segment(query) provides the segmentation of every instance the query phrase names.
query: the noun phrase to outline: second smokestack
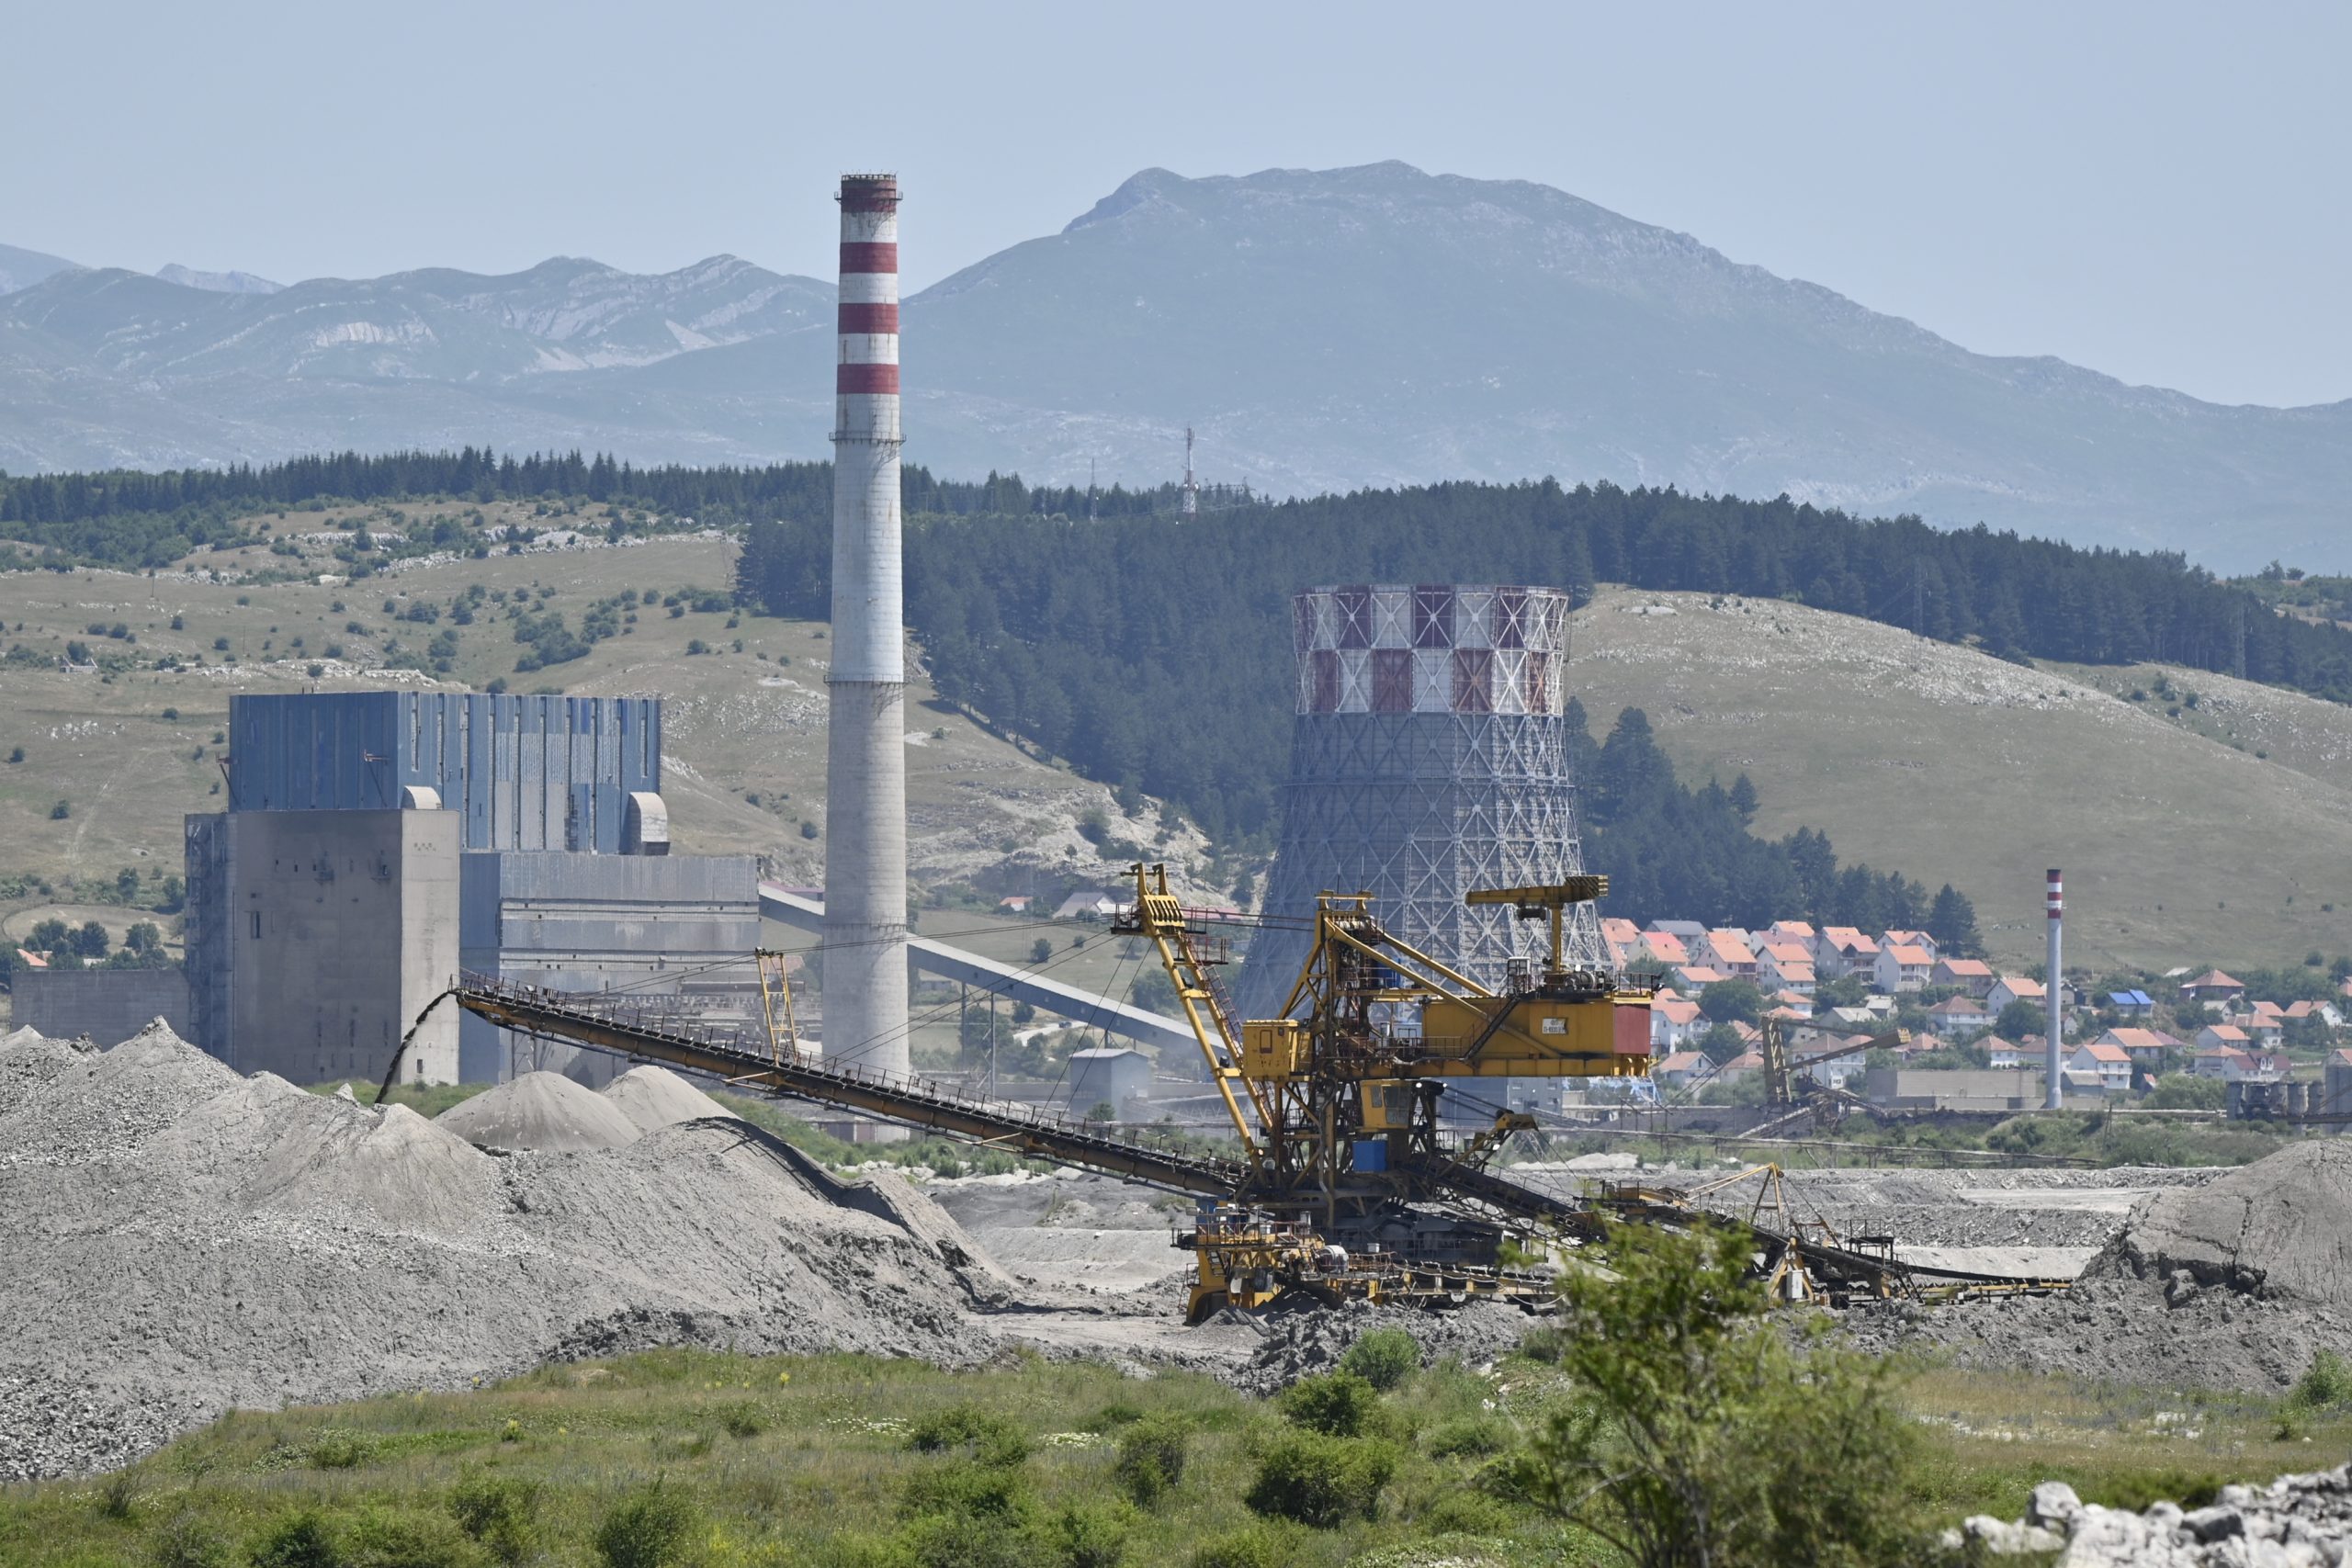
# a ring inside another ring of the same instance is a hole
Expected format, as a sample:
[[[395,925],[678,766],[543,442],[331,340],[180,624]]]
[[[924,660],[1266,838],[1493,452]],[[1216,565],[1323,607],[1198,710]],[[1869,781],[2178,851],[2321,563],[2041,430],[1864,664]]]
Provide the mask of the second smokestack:
[[[841,229],[834,469],[825,904],[822,930],[823,1047],[826,1056],[901,1074],[909,1071],[901,531],[897,183],[894,175],[844,175],[839,192]]]

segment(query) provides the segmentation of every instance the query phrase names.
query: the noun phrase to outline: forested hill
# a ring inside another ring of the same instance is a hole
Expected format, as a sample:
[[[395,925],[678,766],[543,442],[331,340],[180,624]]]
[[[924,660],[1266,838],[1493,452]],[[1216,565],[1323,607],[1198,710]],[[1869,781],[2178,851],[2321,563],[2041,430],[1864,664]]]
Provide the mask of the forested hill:
[[[1056,515],[934,517],[916,524],[908,547],[909,621],[923,639],[941,690],[1104,779],[1176,799],[1218,834],[1265,835],[1287,761],[1292,659],[1287,595],[1306,585],[1360,581],[1521,581],[1587,590],[1598,580],[1653,588],[1782,597],[1981,646],[1996,655],[2098,662],[2162,660],[2352,701],[2352,632],[2278,616],[2260,600],[2170,556],[2084,549],[1982,530],[1939,532],[1912,519],[1869,521],[1781,501],[1760,502],[1547,482],[1362,492],[1204,515],[1193,522],[1084,524]],[[753,524],[741,566],[741,590],[777,610],[823,615],[831,543],[821,513]]]

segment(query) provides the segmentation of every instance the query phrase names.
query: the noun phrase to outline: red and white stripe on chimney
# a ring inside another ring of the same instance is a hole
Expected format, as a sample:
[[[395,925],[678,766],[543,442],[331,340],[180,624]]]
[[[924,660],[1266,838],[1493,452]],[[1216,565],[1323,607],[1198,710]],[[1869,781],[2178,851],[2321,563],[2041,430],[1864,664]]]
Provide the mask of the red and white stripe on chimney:
[[[841,229],[838,307],[837,431],[845,437],[899,439],[899,392],[898,188],[895,175],[844,175],[840,186]]]
[[[2046,897],[2046,909],[2048,919],[2054,921],[2062,918],[2064,905],[2062,874],[2060,870],[2052,868],[2047,872]]]

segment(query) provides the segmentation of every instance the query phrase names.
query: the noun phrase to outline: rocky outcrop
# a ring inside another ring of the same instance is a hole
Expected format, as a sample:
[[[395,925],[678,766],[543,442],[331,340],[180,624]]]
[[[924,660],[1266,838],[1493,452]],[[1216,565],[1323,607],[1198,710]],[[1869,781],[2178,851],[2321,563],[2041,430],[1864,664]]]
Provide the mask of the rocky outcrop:
[[[1978,1515],[1944,1535],[1943,1546],[1955,1552],[1971,1548],[1993,1556],[2056,1554],[2057,1568],[2195,1568],[2226,1564],[2233,1568],[2335,1568],[2352,1559],[2352,1465],[2330,1471],[2283,1476],[2267,1487],[2226,1486],[2213,1505],[2191,1510],[2162,1501],[2139,1513],[2086,1504],[2064,1483],[2049,1482],[2034,1488],[2025,1518],[2013,1522]]]

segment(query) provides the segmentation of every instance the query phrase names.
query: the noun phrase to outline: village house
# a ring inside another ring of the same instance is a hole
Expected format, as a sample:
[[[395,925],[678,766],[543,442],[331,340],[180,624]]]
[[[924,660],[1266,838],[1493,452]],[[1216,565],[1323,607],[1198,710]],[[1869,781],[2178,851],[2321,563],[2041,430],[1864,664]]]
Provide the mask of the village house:
[[[1643,956],[1647,963],[1669,969],[1689,964],[1693,961],[1683,941],[1672,932],[1651,929],[1642,931],[1640,946]]]
[[[1930,977],[1930,985],[1939,988],[1953,988],[1981,1002],[1988,996],[1996,978],[1988,964],[1982,960],[1939,957]]]
[[[1702,997],[1708,987],[1729,978],[1726,975],[1711,967],[1687,964],[1675,967],[1671,972],[1671,982],[1675,988],[1686,996],[1693,998]]]
[[[2014,1069],[2025,1065],[2025,1054],[2021,1046],[1996,1035],[1988,1035],[1977,1042],[1986,1054],[1988,1066],[1996,1069]]]
[[[1671,989],[1662,989],[1653,998],[1651,1008],[1652,1052],[1654,1055],[1664,1055],[1681,1049],[1707,1027],[1697,1003],[1679,995]]]
[[[1883,948],[1895,946],[1916,947],[1925,953],[1931,965],[1940,957],[1940,950],[1934,938],[1924,931],[1890,930],[1880,935],[1879,945]]]
[[[1981,1002],[1966,996],[1956,996],[1938,1003],[1927,1010],[1930,1025],[1938,1033],[1956,1041],[1966,1041],[1989,1030],[1993,1024],[1993,1016]]]
[[[2110,1095],[2120,1095],[2129,1090],[2134,1067],[2130,1054],[2120,1046],[2100,1040],[2079,1043],[2064,1061],[2065,1071],[2095,1075],[2103,1091]]]
[[[1727,930],[1716,930],[1706,932],[1700,945],[1700,955],[1709,966],[1729,976],[1754,981],[1758,976],[1758,961],[1743,932]]]
[[[1757,1051],[1750,1050],[1730,1059],[1718,1067],[1711,1081],[1727,1083],[1734,1082],[1751,1074],[1761,1070],[1763,1064],[1761,1056]]]
[[[2253,1054],[2236,1047],[2224,1045],[2210,1048],[2200,1047],[2192,1061],[2191,1071],[2195,1077],[2230,1082],[2256,1081],[2259,1075]]]
[[[2290,1022],[2315,1018],[2327,1028],[2335,1029],[2344,1027],[2344,1016],[2331,1001],[2303,999],[2289,1004],[2283,1010],[2283,1018]]]
[[[1871,973],[1878,955],[1878,945],[1853,927],[1827,927],[1823,929],[1814,945],[1816,976],[1823,980],[1834,980],[1858,972],[1867,976]]]
[[[2182,984],[2180,989],[2184,998],[2200,1004],[2230,1005],[2242,1001],[2246,994],[2244,983],[2218,970],[2211,970]]]
[[[1809,991],[1803,991],[1791,987],[1774,993],[1770,999],[1775,1003],[1774,1012],[1786,1012],[1801,1019],[1810,1019],[1814,1010],[1813,997]]]
[[[1673,1053],[1658,1062],[1652,1069],[1651,1077],[1664,1090],[1676,1091],[1698,1087],[1713,1075],[1714,1066],[1705,1055],[1695,1050],[1686,1049]]]
[[[2153,1011],[2154,1003],[2146,992],[2134,989],[2109,992],[2103,998],[2104,1005],[2122,1017],[2129,1019],[2145,1018]]]
[[[1815,928],[1808,922],[1793,920],[1775,921],[1767,932],[1759,933],[1762,941],[1777,943],[1792,943],[1805,947],[1810,953],[1817,936]]]
[[[1886,994],[1900,994],[1918,991],[1926,986],[1934,960],[1926,949],[1911,944],[1883,945],[1876,957],[1873,969],[1873,987]]]
[[[2254,1043],[2245,1031],[2233,1024],[2212,1024],[2201,1028],[2194,1039],[2199,1056],[2207,1053],[2223,1051],[2250,1052]]]
[[[1810,995],[1815,987],[1816,974],[1811,949],[1804,944],[1793,941],[1772,941],[1764,944],[1756,953],[1756,979],[1765,987]]]
[[[2181,1043],[2165,1032],[2138,1027],[2118,1027],[2102,1033],[2098,1043],[2114,1045],[2127,1054],[2136,1070],[2152,1077],[2161,1073],[2167,1051],[2177,1048]]]
[[[2000,976],[1992,985],[1985,998],[1986,1007],[1996,1015],[2013,1002],[2025,1001],[2039,1007],[2046,1004],[2046,990],[2041,983],[2024,976]]]

